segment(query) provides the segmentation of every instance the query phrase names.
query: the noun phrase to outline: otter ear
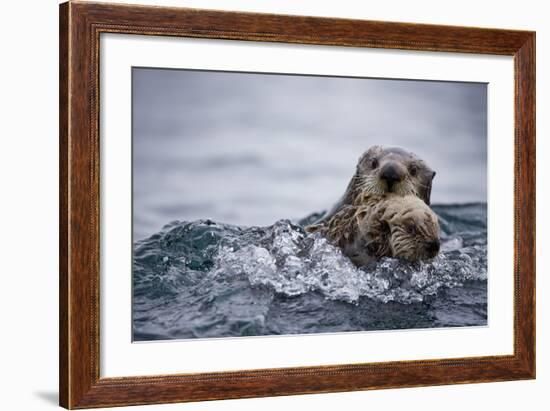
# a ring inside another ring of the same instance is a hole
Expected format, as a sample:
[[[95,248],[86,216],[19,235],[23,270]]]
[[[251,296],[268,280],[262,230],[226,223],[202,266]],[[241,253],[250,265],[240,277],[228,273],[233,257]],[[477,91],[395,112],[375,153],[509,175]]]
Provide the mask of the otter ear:
[[[429,170],[431,171],[428,171],[423,179],[422,183],[422,187],[420,191],[419,196],[427,205],[430,205],[430,201],[432,188],[432,182],[437,172]]]

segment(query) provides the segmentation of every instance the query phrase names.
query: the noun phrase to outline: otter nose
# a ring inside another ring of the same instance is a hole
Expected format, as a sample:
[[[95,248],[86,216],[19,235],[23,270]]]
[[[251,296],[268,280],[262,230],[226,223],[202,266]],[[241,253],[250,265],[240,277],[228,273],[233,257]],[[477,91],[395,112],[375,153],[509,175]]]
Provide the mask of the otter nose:
[[[386,181],[388,187],[388,191],[391,191],[392,187],[395,183],[400,182],[403,178],[403,173],[395,166],[391,164],[387,164],[382,168],[380,178]]]
[[[431,257],[435,257],[438,253],[440,248],[440,244],[439,240],[431,240],[433,241],[428,241],[426,244],[426,250],[429,256]]]

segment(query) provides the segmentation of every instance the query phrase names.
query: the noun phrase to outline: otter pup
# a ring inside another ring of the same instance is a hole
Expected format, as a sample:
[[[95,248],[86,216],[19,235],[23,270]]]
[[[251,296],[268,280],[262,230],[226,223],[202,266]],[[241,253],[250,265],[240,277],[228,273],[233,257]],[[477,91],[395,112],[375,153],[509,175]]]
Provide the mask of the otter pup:
[[[350,258],[355,265],[361,266],[381,257],[388,257],[401,258],[411,261],[428,260],[433,258],[438,254],[440,245],[439,236],[439,226],[437,216],[424,202],[414,195],[401,196],[396,194],[377,194],[361,197],[358,205],[345,205],[327,221],[305,227],[307,232],[318,232],[324,236],[332,243],[340,247],[343,253]]]
[[[436,173],[421,159],[413,153],[394,147],[384,148],[380,146],[373,146],[361,156],[356,167],[356,171],[349,184],[343,197],[321,221],[326,221],[339,211],[345,205],[360,205],[360,199],[366,195],[390,193],[394,193],[402,196],[413,195],[421,199],[428,205],[430,204],[432,181]]]

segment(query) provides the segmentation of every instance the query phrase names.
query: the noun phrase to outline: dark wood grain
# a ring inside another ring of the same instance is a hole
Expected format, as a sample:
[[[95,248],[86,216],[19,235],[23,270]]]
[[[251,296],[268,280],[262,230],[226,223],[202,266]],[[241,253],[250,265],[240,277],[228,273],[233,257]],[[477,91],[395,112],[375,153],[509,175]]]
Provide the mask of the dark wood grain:
[[[69,100],[68,95],[68,26],[68,3],[60,5],[59,28],[59,106],[59,184],[60,188],[59,195],[59,301],[60,308],[59,313],[59,338],[60,342],[59,359],[59,403],[65,405],[70,403],[68,398],[69,372],[69,351],[68,341],[69,337],[68,318],[69,297],[68,274],[68,215],[69,211],[68,204],[68,134],[69,130],[68,117]]]
[[[515,157],[515,225],[516,229],[515,242],[515,264],[516,280],[515,319],[516,355],[535,375],[535,284],[536,260],[535,256],[536,202],[535,116],[535,33],[530,37],[515,54],[515,74],[516,78],[515,109]]]
[[[527,379],[535,377],[535,36],[533,32],[338,19],[223,12],[189,9],[71,2],[60,5],[60,404],[67,408],[81,408],[281,395]],[[99,58],[100,34],[106,32],[153,35],[281,42],[338,46],[371,47],[440,52],[482,53],[515,56],[515,158],[514,355],[505,356],[292,368],[146,377],[100,378],[99,367],[99,126]]]

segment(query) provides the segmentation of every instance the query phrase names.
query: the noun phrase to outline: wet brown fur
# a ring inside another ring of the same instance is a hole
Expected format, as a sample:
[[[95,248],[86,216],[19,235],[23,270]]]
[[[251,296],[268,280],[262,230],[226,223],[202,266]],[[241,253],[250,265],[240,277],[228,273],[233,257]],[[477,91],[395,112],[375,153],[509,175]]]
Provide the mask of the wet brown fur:
[[[402,196],[390,193],[386,194],[367,195],[362,194],[357,197],[355,205],[345,205],[329,219],[323,222],[306,227],[307,232],[317,232],[324,236],[332,243],[341,248],[343,253],[349,257],[356,265],[360,266],[382,257],[402,258],[411,261],[427,260],[434,257],[433,252],[428,251],[426,244],[434,241],[439,248],[439,226],[437,216],[421,199],[413,195]]]

